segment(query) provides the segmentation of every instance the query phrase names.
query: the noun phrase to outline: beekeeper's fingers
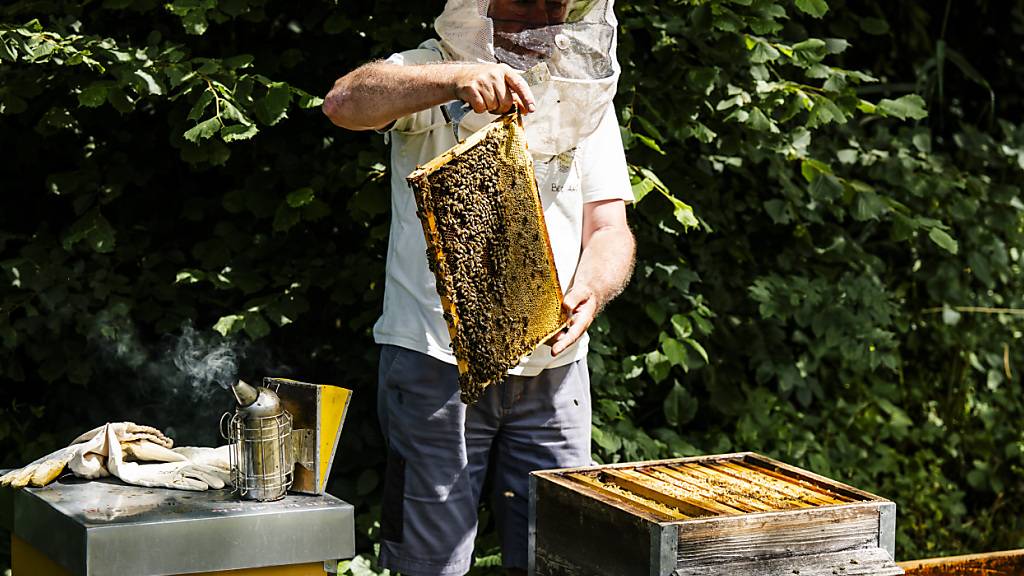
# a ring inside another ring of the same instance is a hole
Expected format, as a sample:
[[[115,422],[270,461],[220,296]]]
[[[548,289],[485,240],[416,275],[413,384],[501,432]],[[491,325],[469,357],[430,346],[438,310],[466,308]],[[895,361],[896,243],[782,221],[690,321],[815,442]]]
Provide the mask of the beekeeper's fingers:
[[[482,103],[482,110],[474,110],[481,113],[495,111],[498,105],[498,99],[497,90],[499,85],[496,83],[485,83],[480,85],[479,90]]]
[[[495,85],[495,98],[496,102],[495,107],[490,110],[490,112],[500,114],[508,112],[516,102],[513,98],[515,94],[507,83],[500,83]]]
[[[520,100],[516,103],[524,113],[535,112],[536,108],[535,101],[532,90],[524,78],[510,67],[505,65],[506,70],[505,75],[505,80],[512,93]]]

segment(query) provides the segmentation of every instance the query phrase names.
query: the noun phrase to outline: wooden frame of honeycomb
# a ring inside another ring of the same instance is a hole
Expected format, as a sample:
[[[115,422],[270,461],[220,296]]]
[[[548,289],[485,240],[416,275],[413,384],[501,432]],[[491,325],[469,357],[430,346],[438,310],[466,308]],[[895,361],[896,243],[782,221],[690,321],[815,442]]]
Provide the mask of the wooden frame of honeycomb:
[[[531,159],[518,111],[500,117],[452,148],[418,168],[406,178],[414,191],[427,246],[427,256],[436,284],[458,364],[461,399],[468,404],[476,401],[488,386],[501,380],[521,359],[565,327],[569,316],[562,307],[563,293],[558,278]]]

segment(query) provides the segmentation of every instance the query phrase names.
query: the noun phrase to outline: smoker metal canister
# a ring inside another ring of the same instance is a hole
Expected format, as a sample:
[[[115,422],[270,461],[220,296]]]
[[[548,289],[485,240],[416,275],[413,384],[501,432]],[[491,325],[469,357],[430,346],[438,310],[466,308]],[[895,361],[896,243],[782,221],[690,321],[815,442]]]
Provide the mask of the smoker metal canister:
[[[284,496],[292,480],[292,463],[287,449],[292,429],[292,416],[283,408],[277,393],[265,387],[255,388],[241,380],[232,387],[238,403],[234,414],[225,414],[225,418],[230,416],[226,437],[231,441],[232,479],[235,488],[243,499],[263,501],[277,500]]]

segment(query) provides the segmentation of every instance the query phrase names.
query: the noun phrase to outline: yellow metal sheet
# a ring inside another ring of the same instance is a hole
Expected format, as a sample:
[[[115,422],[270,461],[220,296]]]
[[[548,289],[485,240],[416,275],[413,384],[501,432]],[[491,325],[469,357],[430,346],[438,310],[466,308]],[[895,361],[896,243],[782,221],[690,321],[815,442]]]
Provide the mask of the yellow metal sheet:
[[[326,487],[326,483],[348,407],[351,394],[350,390],[334,386],[321,386],[321,395],[319,420],[320,424],[318,453],[319,459],[319,490],[323,491]]]

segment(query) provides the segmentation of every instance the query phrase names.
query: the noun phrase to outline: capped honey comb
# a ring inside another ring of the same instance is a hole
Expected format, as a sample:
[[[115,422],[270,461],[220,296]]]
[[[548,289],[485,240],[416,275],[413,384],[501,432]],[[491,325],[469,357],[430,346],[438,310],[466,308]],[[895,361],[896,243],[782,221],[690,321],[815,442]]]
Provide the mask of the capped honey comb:
[[[428,264],[433,273],[458,364],[461,400],[468,404],[475,402],[487,386],[499,382],[521,359],[564,326],[568,316],[561,306],[563,295],[558,280],[533,168],[519,114],[510,112],[484,127],[461,143],[420,167],[406,178],[413,188],[426,240]]]

